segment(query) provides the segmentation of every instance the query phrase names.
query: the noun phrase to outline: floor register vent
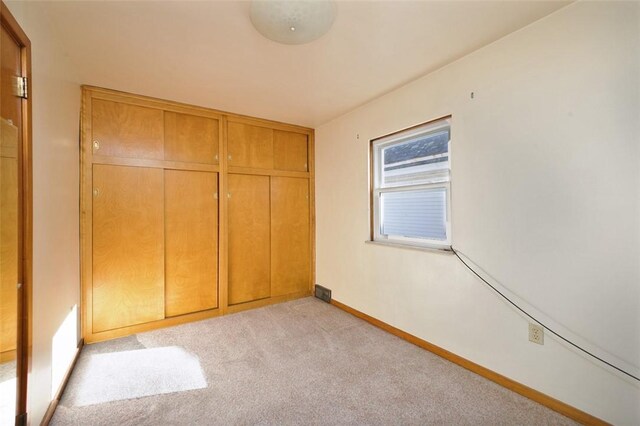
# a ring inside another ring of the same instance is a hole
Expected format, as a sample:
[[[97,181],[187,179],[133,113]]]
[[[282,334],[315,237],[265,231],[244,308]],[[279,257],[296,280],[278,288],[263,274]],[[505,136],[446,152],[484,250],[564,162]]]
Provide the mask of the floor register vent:
[[[332,302],[331,301],[331,290],[322,286],[316,284],[315,287],[315,297],[316,297],[328,303]]]

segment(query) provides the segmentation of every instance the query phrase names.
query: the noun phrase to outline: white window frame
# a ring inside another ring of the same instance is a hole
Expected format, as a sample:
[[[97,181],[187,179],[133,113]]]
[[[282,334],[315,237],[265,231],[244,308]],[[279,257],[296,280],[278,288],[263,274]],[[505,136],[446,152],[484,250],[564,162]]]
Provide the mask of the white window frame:
[[[372,230],[372,241],[387,243],[438,249],[450,249],[451,243],[451,122],[450,116],[428,122],[410,129],[394,133],[371,141],[372,168],[371,173],[372,181],[371,185]],[[419,238],[413,238],[396,235],[386,235],[381,233],[381,202],[382,194],[404,191],[411,191],[438,188],[445,188],[446,196],[446,204],[445,208],[446,214],[446,240]],[[423,134],[435,133],[445,128],[449,130],[448,153],[449,168],[446,173],[434,173],[433,178],[426,182],[421,182],[414,184],[400,184],[383,187],[381,183],[382,174],[381,153],[383,149]]]

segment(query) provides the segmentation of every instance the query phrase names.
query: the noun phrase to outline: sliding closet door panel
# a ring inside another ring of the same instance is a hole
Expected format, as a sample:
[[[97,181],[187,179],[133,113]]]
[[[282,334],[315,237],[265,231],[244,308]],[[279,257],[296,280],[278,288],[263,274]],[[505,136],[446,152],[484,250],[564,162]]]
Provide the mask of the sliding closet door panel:
[[[162,110],[97,99],[93,99],[92,104],[92,147],[94,155],[163,160],[163,145],[164,123]]]
[[[228,292],[229,304],[236,304],[270,297],[270,241],[269,180],[268,176],[230,174],[228,178],[228,188],[230,197],[228,199],[228,221],[229,269],[228,273],[229,287]]]
[[[197,116],[166,111],[164,114],[165,124],[165,135],[164,156],[165,160],[211,164],[218,164],[219,124],[218,120]]]
[[[310,290],[310,251],[309,206],[309,181],[305,179],[280,177],[271,177],[271,284],[272,297]]]
[[[191,171],[165,170],[166,263],[166,285],[165,290],[166,316],[174,316],[218,307],[218,200],[217,191],[218,184],[217,173]]]
[[[268,128],[255,126],[234,122],[228,122],[228,162],[229,166],[267,169],[273,169],[273,130]]]
[[[308,148],[307,135],[288,131],[274,130],[274,168],[279,170],[300,171],[308,171]]]
[[[93,165],[93,281],[92,285],[93,333],[147,322],[164,318],[164,209],[163,170],[159,169],[101,165]]]

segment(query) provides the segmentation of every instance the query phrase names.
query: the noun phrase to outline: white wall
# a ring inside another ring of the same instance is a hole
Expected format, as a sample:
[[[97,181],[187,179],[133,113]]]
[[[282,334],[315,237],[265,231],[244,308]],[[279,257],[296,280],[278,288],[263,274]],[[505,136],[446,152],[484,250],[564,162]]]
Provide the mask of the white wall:
[[[60,343],[56,345],[61,352],[56,358],[60,360],[52,369],[52,349],[54,336],[69,335],[68,330],[58,333],[64,323],[72,329],[78,319],[70,312],[79,301],[79,131],[80,93],[79,85],[72,83],[73,73],[60,46],[56,45],[46,15],[32,2],[7,2],[8,6],[32,42],[32,57],[33,77],[31,92],[33,103],[33,157],[34,213],[33,314],[32,363],[28,383],[29,400],[28,405],[29,422],[33,425],[39,424],[52,398],[52,388],[58,388],[52,381],[52,375],[59,379],[60,373],[68,368],[69,354],[73,353],[77,339],[77,328],[71,331],[72,338],[58,339]],[[64,322],[71,313],[71,318]]]
[[[583,355],[546,333],[544,347],[528,342],[527,320],[478,280],[452,255],[365,244],[368,234],[368,140],[452,113],[452,232],[454,244],[510,291],[525,307],[576,342],[639,375],[640,364],[640,3],[602,2],[577,2],[480,50],[326,124],[316,129],[317,282],[332,289],[335,299],[477,363],[603,419],[618,424],[640,424],[640,384]]]

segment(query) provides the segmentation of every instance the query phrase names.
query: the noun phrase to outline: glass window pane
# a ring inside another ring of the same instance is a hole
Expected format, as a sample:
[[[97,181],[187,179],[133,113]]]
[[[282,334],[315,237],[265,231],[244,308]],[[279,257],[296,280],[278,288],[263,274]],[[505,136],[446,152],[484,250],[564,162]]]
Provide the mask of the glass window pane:
[[[447,214],[446,210],[447,194],[445,187],[427,189],[381,193],[380,207],[381,215],[381,234],[391,237],[397,237],[416,238],[445,241],[447,237],[446,232]]]
[[[381,187],[397,186],[404,184],[419,184],[441,182],[448,180],[449,162],[448,148],[449,144],[449,128],[415,136],[381,149],[382,169]]]

